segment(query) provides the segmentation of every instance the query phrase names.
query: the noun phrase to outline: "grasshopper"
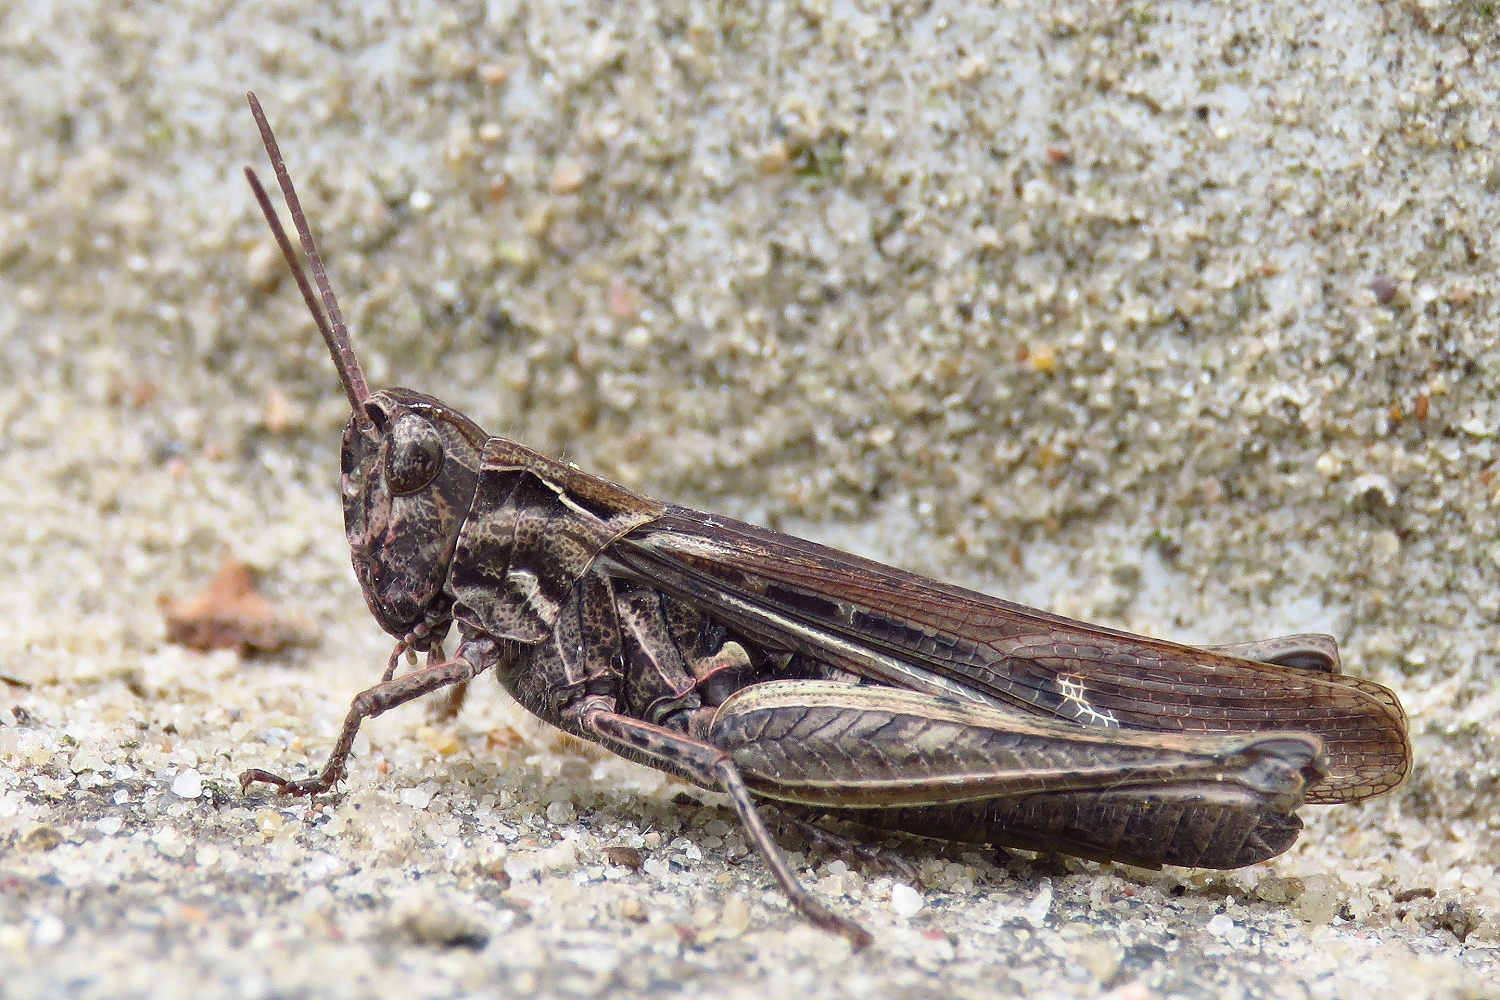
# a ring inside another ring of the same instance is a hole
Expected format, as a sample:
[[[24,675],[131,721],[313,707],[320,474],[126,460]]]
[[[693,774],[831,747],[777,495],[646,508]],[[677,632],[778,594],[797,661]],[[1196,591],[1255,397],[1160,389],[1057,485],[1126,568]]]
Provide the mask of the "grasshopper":
[[[754,846],[790,902],[810,920],[862,947],[871,936],[802,886],[756,809],[759,798],[885,830],[1157,867],[1166,864],[1231,870],[1287,851],[1303,826],[1294,811],[1304,803],[1349,803],[1388,792],[1403,781],[1412,760],[1405,715],[1393,691],[1343,674],[1333,637],[1308,635],[1223,646],[1188,646],[1083,623],[952,586],[764,528],[652,499],[480,429],[470,418],[431,396],[400,387],[370,392],[272,130],[253,93],[248,99],[319,290],[323,309],[253,168],[246,176],[333,358],[352,411],[341,441],[341,492],[353,565],[371,614],[397,642],[381,682],[357,695],[322,772],[299,780],[247,769],[240,785],[264,782],[294,796],[326,793],[342,781],[362,720],[491,671],[523,706],[554,727],[728,797]],[[426,665],[396,677],[401,657],[426,652]],[[456,628],[457,650],[448,657],[443,640]]]

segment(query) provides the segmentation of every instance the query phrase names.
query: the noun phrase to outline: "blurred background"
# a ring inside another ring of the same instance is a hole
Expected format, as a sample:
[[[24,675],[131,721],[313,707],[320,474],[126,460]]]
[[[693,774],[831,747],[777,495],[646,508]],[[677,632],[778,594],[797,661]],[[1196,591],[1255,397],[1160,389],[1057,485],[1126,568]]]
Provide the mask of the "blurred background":
[[[1053,611],[1184,641],[1231,642],[1302,630],[1335,633],[1348,670],[1396,687],[1412,717],[1418,766],[1403,791],[1361,807],[1304,811],[1311,828],[1281,874],[1332,877],[1330,921],[1391,935],[1438,964],[1382,988],[1462,990],[1500,935],[1497,641],[1500,637],[1499,312],[1493,236],[1500,224],[1494,4],[881,3],[491,3],[16,3],[0,9],[0,668],[0,794],[0,868],[48,863],[19,846],[44,821],[83,857],[98,839],[30,779],[80,780],[27,755],[63,737],[120,745],[122,727],[171,725],[231,777],[243,758],[214,745],[253,741],[263,711],[321,755],[350,695],[374,680],[387,651],[349,571],[337,500],[337,443],[347,404],[242,178],[247,162],[269,176],[243,92],[256,89],[278,133],[371,381],[432,392],[500,432],[653,496],[739,516]],[[255,568],[267,597],[317,623],[322,645],[252,661],[216,653],[202,663],[166,646],[156,595],[197,593],[228,552]],[[1222,958],[1233,982],[1258,981],[1239,958]],[[1157,987],[1197,976],[1169,960]],[[40,915],[12,913],[32,948]],[[912,980],[956,987],[941,969]],[[389,738],[422,724],[415,708]]]

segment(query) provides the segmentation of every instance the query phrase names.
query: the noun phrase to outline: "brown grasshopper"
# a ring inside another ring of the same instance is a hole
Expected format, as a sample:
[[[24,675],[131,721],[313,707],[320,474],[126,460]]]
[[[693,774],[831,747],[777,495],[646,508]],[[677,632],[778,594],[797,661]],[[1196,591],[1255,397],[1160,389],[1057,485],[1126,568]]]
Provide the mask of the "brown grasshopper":
[[[726,796],[786,897],[813,922],[864,946],[868,932],[829,909],[801,885],[755,809],[757,797],[893,831],[1158,867],[1164,864],[1229,869],[1261,862],[1288,850],[1303,826],[1294,811],[1304,803],[1352,803],[1399,786],[1412,762],[1405,715],[1393,691],[1341,673],[1334,639],[1316,634],[1210,648],[1187,646],[1082,623],[935,581],[767,529],[657,501],[481,430],[472,420],[431,396],[399,387],[370,393],[270,126],[253,94],[250,103],[321,295],[326,317],[255,171],[245,173],[336,364],[353,413],[342,435],[341,488],[353,565],[372,615],[397,642],[382,681],[355,697],[338,741],[320,774],[300,781],[248,769],[240,784],[267,782],[294,796],[327,792],[341,781],[362,720],[490,671],[531,713],[567,732]],[[401,656],[426,651],[426,666],[395,677]],[[447,658],[442,642],[456,625],[458,650]]]

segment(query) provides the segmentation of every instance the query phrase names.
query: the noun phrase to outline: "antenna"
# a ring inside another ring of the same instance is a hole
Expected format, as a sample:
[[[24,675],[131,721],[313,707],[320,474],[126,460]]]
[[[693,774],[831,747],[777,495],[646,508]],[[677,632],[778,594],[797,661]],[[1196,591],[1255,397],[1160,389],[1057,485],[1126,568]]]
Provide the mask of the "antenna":
[[[359,363],[350,343],[348,332],[304,213],[269,123],[255,94],[251,92],[247,96],[264,144],[322,297],[322,309],[275,209],[253,169],[245,166],[246,177],[296,281],[304,299],[329,350],[356,419],[362,423],[369,421],[363,407],[370,394]]]

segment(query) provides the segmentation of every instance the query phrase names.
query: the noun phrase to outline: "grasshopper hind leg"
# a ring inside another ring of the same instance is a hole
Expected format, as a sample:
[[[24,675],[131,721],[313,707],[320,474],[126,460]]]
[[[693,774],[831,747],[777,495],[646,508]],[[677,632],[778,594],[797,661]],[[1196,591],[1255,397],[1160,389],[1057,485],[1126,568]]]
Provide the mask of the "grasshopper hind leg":
[[[595,710],[583,716],[582,725],[606,747],[633,758],[659,766],[665,764],[699,784],[727,793],[746,831],[778,885],[794,907],[816,925],[846,938],[857,950],[866,947],[873,940],[869,932],[856,923],[834,912],[801,885],[787,860],[771,836],[736,765],[725,751],[681,734],[611,712]]]
[[[912,884],[918,881],[920,873],[907,857],[896,851],[870,845],[864,841],[841,835],[819,825],[818,820],[826,815],[830,815],[828,810],[777,802],[776,809],[785,823],[810,843],[821,844],[836,854],[853,858],[895,872]],[[833,813],[833,818],[848,820],[862,826],[868,825],[856,816]]]
[[[1341,674],[1341,664],[1337,643],[1333,636],[1316,633],[1307,633],[1232,644],[1202,646],[1205,650],[1221,653],[1253,661],[1320,673]]]

